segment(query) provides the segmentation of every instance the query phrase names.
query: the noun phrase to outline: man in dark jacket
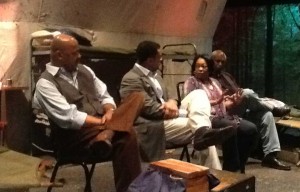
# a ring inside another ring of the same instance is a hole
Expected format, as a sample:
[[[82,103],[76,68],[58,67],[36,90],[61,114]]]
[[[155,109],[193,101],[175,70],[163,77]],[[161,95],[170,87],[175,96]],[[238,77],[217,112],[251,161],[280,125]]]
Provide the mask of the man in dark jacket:
[[[269,111],[272,111],[281,116],[287,114],[290,110],[285,108],[279,109],[275,108],[271,105],[263,101],[253,90],[249,89],[241,89],[237,84],[234,78],[228,73],[224,71],[224,68],[227,58],[224,52],[220,50],[216,50],[212,52],[211,58],[213,62],[211,69],[211,76],[218,80],[221,84],[223,89],[226,94],[231,95],[236,104],[228,110],[229,113],[244,117],[256,124],[259,130],[260,135],[262,142],[264,157],[262,161],[262,166],[270,167],[272,168],[284,170],[291,170],[290,166],[285,165],[276,158],[277,152],[281,150],[277,131],[273,114]],[[245,117],[245,114],[248,109],[251,112]]]

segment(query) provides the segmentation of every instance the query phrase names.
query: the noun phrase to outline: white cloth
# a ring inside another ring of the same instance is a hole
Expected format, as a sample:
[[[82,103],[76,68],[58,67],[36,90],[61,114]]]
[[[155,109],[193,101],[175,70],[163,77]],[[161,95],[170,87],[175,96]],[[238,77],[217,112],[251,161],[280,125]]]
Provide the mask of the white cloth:
[[[164,120],[165,133],[167,142],[177,143],[178,144],[190,141],[194,134],[196,130],[201,127],[211,127],[210,115],[211,107],[208,98],[206,94],[203,90],[194,90],[189,94],[182,100],[180,109],[187,110],[187,117],[180,117],[168,120]]]

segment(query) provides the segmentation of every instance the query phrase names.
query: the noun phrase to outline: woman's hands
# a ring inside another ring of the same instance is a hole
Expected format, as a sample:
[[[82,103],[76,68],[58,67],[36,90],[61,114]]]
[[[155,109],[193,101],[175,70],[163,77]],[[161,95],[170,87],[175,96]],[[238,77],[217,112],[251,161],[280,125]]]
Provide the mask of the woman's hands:
[[[239,89],[237,92],[231,95],[228,95],[224,96],[224,103],[227,109],[229,109],[236,105],[237,105],[242,101],[242,97],[243,89]]]

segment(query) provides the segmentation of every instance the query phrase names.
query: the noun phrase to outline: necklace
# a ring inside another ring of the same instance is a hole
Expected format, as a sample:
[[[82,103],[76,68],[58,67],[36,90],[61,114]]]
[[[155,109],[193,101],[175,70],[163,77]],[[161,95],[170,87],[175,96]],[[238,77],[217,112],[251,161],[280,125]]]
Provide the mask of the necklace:
[[[205,86],[209,88],[207,89],[214,90],[214,85],[213,87],[212,83],[210,83],[209,81],[205,83],[207,85]]]

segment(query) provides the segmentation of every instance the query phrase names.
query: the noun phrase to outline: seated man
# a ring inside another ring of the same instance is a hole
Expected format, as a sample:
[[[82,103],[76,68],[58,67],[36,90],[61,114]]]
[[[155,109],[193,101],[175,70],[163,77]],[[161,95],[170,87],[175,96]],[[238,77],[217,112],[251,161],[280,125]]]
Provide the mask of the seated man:
[[[158,68],[161,63],[161,58],[160,45],[155,42],[149,41],[143,41],[138,46],[136,51],[137,61],[134,66],[123,78],[121,82],[120,92],[121,98],[125,98],[131,93],[135,91],[142,92],[145,96],[145,100],[143,108],[139,118],[135,122],[137,132],[141,147],[149,160],[159,159],[164,155],[165,149],[164,140],[167,146],[177,145],[191,142],[193,140],[195,149],[200,150],[207,148],[209,146],[221,143],[230,137],[234,132],[233,127],[228,127],[217,129],[211,129],[210,114],[210,104],[206,94],[203,90],[196,90],[192,92],[183,99],[181,103],[180,109],[178,109],[178,101],[169,97],[165,86],[162,79],[157,73]]]
[[[211,76],[217,79],[222,85],[224,90],[226,90],[226,91],[228,95],[232,95],[237,92],[241,91],[242,95],[247,98],[247,100],[243,100],[243,107],[242,109],[239,105],[239,108],[234,110],[236,110],[236,112],[243,113],[246,111],[245,107],[248,107],[248,109],[253,111],[262,110],[267,110],[272,112],[274,116],[283,116],[287,115],[290,111],[290,108],[286,107],[277,107],[271,104],[271,102],[267,102],[267,100],[272,100],[270,99],[264,98],[260,98],[257,93],[256,93],[251,89],[241,89],[236,82],[233,76],[228,73],[224,71],[225,65],[227,58],[226,54],[221,50],[216,50],[212,52],[212,56],[211,57],[214,63],[213,68],[211,72]]]
[[[212,77],[216,79],[220,82],[224,92],[228,95],[230,95],[235,102],[234,106],[227,110],[230,113],[244,118],[247,108],[250,110],[249,116],[245,118],[251,121],[257,125],[262,141],[264,156],[262,163],[262,166],[265,166],[277,169],[286,170],[291,170],[290,166],[287,166],[277,160],[276,156],[277,152],[281,150],[277,131],[274,118],[271,112],[274,108],[263,101],[258,97],[256,93],[249,89],[241,89],[237,84],[232,76],[224,71],[224,67],[227,58],[224,52],[220,50],[216,50],[212,52],[211,58],[213,61],[212,65],[210,68],[211,72],[210,73]],[[284,115],[289,112],[283,109],[280,115]]]
[[[46,113],[49,118],[54,136],[55,148],[62,154],[78,154],[78,152],[88,150],[93,154],[102,158],[112,158],[113,162],[116,190],[120,192],[126,191],[129,185],[141,171],[140,158],[136,137],[135,133],[132,128],[134,120],[138,116],[144,101],[143,95],[139,93],[134,93],[123,100],[122,104],[117,109],[113,99],[107,91],[106,85],[96,77],[93,71],[85,65],[78,64],[80,59],[78,43],[73,37],[63,34],[54,37],[51,47],[51,62],[46,65],[46,69],[42,74],[37,83],[34,98],[34,108],[40,108]],[[124,115],[126,111],[128,115]]]
[[[232,104],[228,98],[224,95],[220,83],[216,79],[209,77],[209,72],[208,68],[209,60],[206,56],[202,55],[196,55],[191,66],[191,76],[185,81],[184,86],[184,96],[194,90],[200,89],[205,91],[209,99],[212,108],[211,113],[211,118],[212,126],[215,130],[219,127],[228,126],[230,125],[236,128],[236,136],[232,137],[222,144],[223,158],[223,170],[234,171],[232,172],[240,171],[245,174],[245,166],[249,155],[252,149],[257,137],[257,130],[256,125],[235,115],[229,115],[226,108],[230,108]]]

